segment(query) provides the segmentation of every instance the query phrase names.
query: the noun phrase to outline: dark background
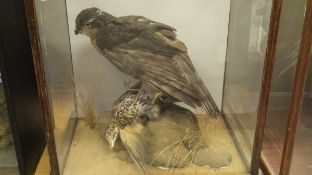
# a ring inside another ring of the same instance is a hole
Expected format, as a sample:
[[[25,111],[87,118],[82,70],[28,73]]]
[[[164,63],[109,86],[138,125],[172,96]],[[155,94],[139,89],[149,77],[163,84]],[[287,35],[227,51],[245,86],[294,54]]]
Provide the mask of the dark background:
[[[45,146],[44,121],[42,109],[40,104],[32,55],[25,12],[24,0],[0,0],[0,66],[8,108],[11,126],[13,131],[14,142],[21,175],[30,175],[34,173]]]

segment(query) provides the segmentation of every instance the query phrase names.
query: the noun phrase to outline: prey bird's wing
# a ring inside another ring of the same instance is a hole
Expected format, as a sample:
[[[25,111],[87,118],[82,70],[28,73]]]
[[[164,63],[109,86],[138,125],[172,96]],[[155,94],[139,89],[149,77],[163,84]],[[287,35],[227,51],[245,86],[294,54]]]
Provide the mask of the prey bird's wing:
[[[184,43],[176,38],[175,29],[167,25],[153,21],[143,17],[137,16],[120,17],[117,22],[109,24],[106,28],[99,32],[97,42],[97,47],[103,50],[104,54],[110,61],[122,71],[144,81],[148,82],[173,97],[193,107],[198,106],[202,106],[210,116],[216,116],[219,112],[218,108],[204,84],[196,72],[187,53],[187,49]]]
[[[142,125],[138,124],[135,125],[126,127],[124,129],[120,129],[120,137],[123,143],[132,159],[139,168],[144,175],[147,174],[146,167],[146,162],[145,158],[148,154],[145,149],[148,145],[146,141],[146,139],[140,137],[144,134],[144,129]]]

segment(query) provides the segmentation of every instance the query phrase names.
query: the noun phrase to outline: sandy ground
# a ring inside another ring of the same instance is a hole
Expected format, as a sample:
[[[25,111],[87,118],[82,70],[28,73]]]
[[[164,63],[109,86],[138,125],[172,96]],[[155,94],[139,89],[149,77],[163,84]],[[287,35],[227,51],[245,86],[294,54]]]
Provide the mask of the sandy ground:
[[[124,150],[119,151],[117,152],[109,149],[109,147],[103,136],[107,124],[108,114],[104,114],[107,116],[102,116],[96,129],[91,129],[82,121],[78,122],[76,130],[67,161],[64,172],[64,175],[104,175],[108,174],[113,175],[137,175],[141,173],[135,164],[131,162],[126,158],[120,158],[123,157],[128,157],[128,153]],[[193,165],[183,168],[179,168],[172,171],[149,166],[148,169],[148,174],[157,175],[173,174],[178,175],[204,174],[207,175],[234,175],[248,174],[245,166],[241,159],[225,126],[223,120],[211,120],[206,117],[199,117],[200,125],[201,128],[206,128],[206,130],[202,129],[202,132],[205,133],[205,137],[215,146],[225,148],[232,156],[232,162],[228,167],[222,168],[212,168]]]

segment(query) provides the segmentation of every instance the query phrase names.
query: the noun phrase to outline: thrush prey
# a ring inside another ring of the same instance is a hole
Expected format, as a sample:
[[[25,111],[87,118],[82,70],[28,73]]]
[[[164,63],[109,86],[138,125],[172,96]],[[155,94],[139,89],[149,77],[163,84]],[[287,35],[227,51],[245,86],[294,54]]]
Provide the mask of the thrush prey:
[[[193,163],[200,166],[207,166],[215,168],[226,167],[231,163],[232,155],[223,149],[219,149],[220,145],[207,141],[207,134],[202,135],[199,125],[199,121],[195,114],[188,110],[173,103],[168,103],[158,100],[152,103],[154,91],[145,91],[141,93],[133,91],[127,91],[114,103],[111,123],[106,130],[105,137],[109,144],[111,149],[118,145],[122,144],[143,174],[154,174],[149,172],[146,165],[150,165],[167,169],[187,167]],[[137,95],[139,95],[137,100]]]
[[[186,47],[184,43],[177,39],[176,30],[168,25],[156,22],[141,16],[126,16],[117,18],[97,8],[93,7],[81,11],[76,18],[76,25],[75,34],[83,34],[88,36],[96,50],[106,58],[121,71],[143,82],[142,88],[147,84],[153,85],[164,94],[172,97],[178,101],[183,102],[192,107],[202,107],[210,116],[215,117],[219,114],[219,110],[209,92],[198,75],[188,55]]]

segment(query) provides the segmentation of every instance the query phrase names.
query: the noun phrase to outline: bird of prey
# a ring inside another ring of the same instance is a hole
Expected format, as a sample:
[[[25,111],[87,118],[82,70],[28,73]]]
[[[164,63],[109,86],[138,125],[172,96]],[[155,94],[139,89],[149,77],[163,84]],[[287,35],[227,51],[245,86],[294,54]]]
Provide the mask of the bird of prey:
[[[173,103],[165,103],[161,100],[157,100],[152,104],[153,91],[144,92],[140,94],[137,100],[136,99],[139,92],[127,91],[116,101],[113,108],[112,119],[106,131],[105,136],[109,144],[111,149],[113,149],[118,138],[120,138],[121,142],[124,146],[132,159],[144,174],[148,174],[146,165],[150,165],[167,169],[187,167],[193,163],[202,166],[207,166],[217,168],[228,166],[231,162],[231,155],[225,150],[219,149],[220,145],[215,146],[207,145],[202,139],[197,117],[190,111]]]
[[[197,73],[188,55],[186,47],[184,43],[177,39],[176,30],[168,25],[151,20],[142,16],[131,16],[115,17],[97,8],[93,7],[81,11],[76,18],[76,25],[75,34],[83,34],[88,36],[96,50],[105,57],[115,66],[121,71],[143,82],[141,89],[147,84],[155,86],[163,95],[167,95],[192,107],[202,107],[210,116],[215,117],[219,114],[219,110],[212,97]]]

